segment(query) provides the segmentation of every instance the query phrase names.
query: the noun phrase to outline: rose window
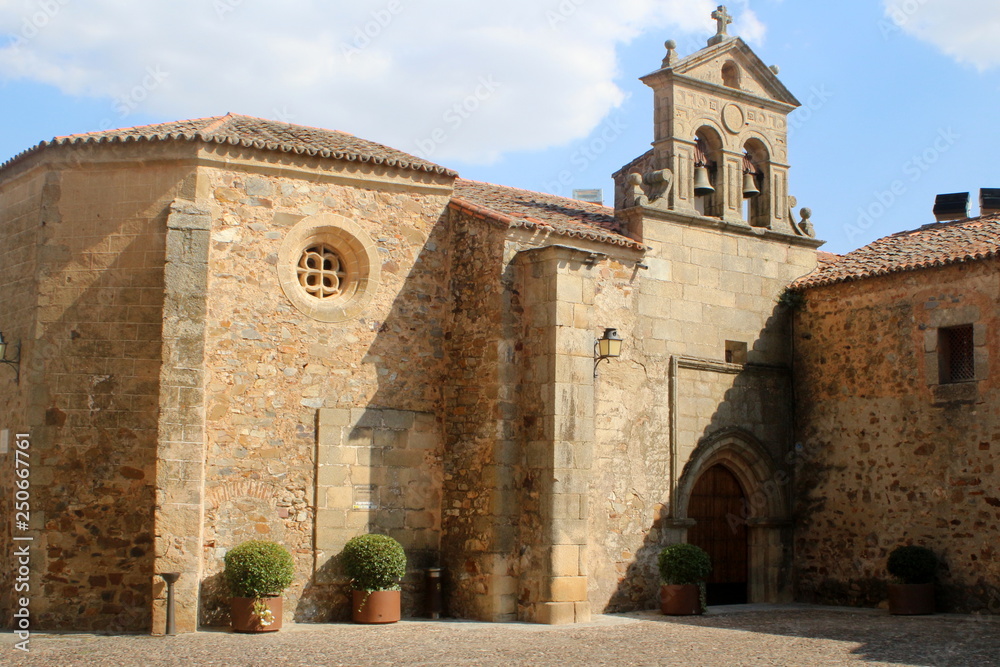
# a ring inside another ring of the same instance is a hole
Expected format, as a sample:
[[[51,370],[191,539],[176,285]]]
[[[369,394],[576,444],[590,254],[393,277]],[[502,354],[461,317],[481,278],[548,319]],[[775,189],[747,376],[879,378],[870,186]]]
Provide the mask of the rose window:
[[[298,280],[302,287],[312,296],[322,299],[339,296],[342,294],[347,273],[344,268],[341,258],[333,248],[325,244],[316,244],[308,247],[304,250],[297,267]]]

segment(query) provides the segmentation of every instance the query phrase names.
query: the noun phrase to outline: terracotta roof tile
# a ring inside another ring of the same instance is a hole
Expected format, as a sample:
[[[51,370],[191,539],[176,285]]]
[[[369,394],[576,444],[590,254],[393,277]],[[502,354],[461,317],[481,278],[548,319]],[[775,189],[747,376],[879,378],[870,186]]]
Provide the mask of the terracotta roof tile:
[[[0,165],[1,170],[30,155],[53,145],[124,143],[135,141],[198,141],[209,143],[225,144],[341,160],[368,162],[406,169],[453,176],[458,176],[456,172],[395,149],[342,132],[285,123],[234,114],[222,116],[181,121],[60,137],[45,141]]]
[[[867,278],[905,271],[915,270],[995,257],[1000,253],[1000,214],[927,225],[916,230],[897,233],[883,238],[845,255],[829,257],[830,253],[820,253],[820,263],[816,270],[793,283],[792,288],[801,289]]]
[[[550,231],[554,234],[613,244],[645,251],[645,246],[624,235],[613,209],[597,204],[531,191],[462,179],[456,179],[452,206],[480,214],[490,214],[493,219],[509,226]]]

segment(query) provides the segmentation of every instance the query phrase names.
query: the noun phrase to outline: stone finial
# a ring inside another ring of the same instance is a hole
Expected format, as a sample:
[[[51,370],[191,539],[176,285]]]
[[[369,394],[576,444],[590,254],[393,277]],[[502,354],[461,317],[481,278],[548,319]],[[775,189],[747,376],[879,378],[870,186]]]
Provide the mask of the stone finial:
[[[799,235],[815,238],[815,229],[811,220],[812,212],[810,208],[804,207],[800,209],[801,221],[795,221],[794,209],[797,205],[797,199],[793,196],[788,196],[789,216],[793,228]]]
[[[710,16],[717,21],[717,34],[708,40],[708,45],[712,46],[728,39],[727,27],[734,22],[725,5],[720,5],[714,13]]]
[[[674,64],[678,58],[676,51],[677,45],[676,41],[672,40],[668,40],[664,43],[667,50],[666,56],[663,60],[662,65],[664,67],[668,67]]]
[[[800,226],[804,234],[809,237],[815,238],[815,227],[811,221],[812,211],[808,208],[801,208],[800,213],[802,218]]]
[[[776,76],[780,74],[780,70],[779,66],[775,65],[773,65],[769,67],[769,68],[772,73],[776,75]]]

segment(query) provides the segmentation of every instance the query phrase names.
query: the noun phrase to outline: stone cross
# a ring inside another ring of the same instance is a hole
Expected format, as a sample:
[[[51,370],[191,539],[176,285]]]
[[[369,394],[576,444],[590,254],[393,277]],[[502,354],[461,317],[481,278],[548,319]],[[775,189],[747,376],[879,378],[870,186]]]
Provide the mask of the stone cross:
[[[727,36],[727,26],[733,23],[733,19],[728,12],[726,6],[718,6],[717,10],[712,13],[712,18],[717,20],[717,36]]]

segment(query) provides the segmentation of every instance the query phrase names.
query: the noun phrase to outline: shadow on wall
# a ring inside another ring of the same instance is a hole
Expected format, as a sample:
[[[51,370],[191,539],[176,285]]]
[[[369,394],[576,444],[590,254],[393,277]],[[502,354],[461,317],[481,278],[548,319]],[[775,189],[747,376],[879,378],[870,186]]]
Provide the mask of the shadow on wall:
[[[991,398],[986,394],[974,402],[952,401],[936,402],[922,363],[928,329],[921,321],[921,282],[901,285],[905,298],[897,298],[892,284],[865,287],[865,299],[856,299],[859,288],[836,287],[829,292],[809,292],[807,306],[797,318],[797,387],[801,425],[799,438],[818,455],[798,468],[796,480],[796,578],[798,598],[805,602],[858,606],[879,606],[887,600],[887,558],[896,545],[915,544],[930,547],[940,559],[936,590],[939,611],[1000,614],[1000,583],[997,578],[995,539],[998,516],[988,497],[995,456],[991,457]],[[950,289],[945,275],[933,274],[927,294],[947,294]],[[926,308],[942,306],[954,297],[933,297]]]
[[[747,365],[726,364],[723,360],[690,360],[678,362],[678,393],[670,410],[695,418],[704,425],[695,442],[685,443],[683,430],[678,435],[680,451],[677,507],[672,509],[667,494],[668,480],[647,479],[647,488],[665,490],[657,518],[647,530],[605,608],[605,613],[658,607],[659,603],[658,553],[667,545],[690,541],[689,528],[696,524],[688,515],[688,496],[703,472],[720,463],[739,478],[745,499],[739,512],[727,512],[725,530],[734,532],[763,523],[775,523],[775,533],[751,546],[749,556],[750,580],[754,580],[755,568],[768,570],[771,574],[757,573],[756,594],[750,593],[758,601],[768,598],[788,599],[790,589],[792,558],[789,515],[793,465],[798,455],[793,448],[792,392],[788,349],[776,343],[789,340],[790,315],[786,306],[777,304],[756,338]],[[691,414],[697,395],[710,395],[698,389],[721,383],[729,384],[711,415]],[[770,363],[757,362],[766,358]]]
[[[432,227],[409,272],[388,258],[382,265],[382,290],[397,290],[390,311],[383,321],[363,319],[361,323],[377,333],[359,366],[375,373],[378,388],[368,397],[365,409],[353,408],[356,397],[339,404],[336,396],[327,397],[326,407],[337,413],[328,424],[321,413],[317,421],[316,567],[294,604],[296,622],[342,621],[350,618],[350,586],[341,563],[341,551],[348,538],[365,532],[388,534],[402,543],[407,555],[407,574],[402,583],[404,617],[422,613],[425,568],[440,565],[444,445],[440,418],[445,400],[446,357],[451,317],[450,278],[450,230],[446,212]]]
[[[153,561],[153,517],[158,418],[163,286],[163,229],[167,216],[166,207],[154,215],[144,201],[127,200],[131,190],[110,182],[111,177],[78,177],[71,181],[66,173],[50,176],[42,194],[39,258],[41,281],[38,331],[26,332],[23,342],[21,376],[22,391],[29,392],[27,417],[32,434],[32,510],[44,518],[44,547],[35,553],[36,587],[45,594],[32,607],[33,628],[122,632],[149,631]],[[138,174],[135,181],[147,178],[144,194],[164,203],[174,199],[181,183],[155,170]],[[98,191],[116,211],[112,218],[97,217],[85,207],[92,201]]]

